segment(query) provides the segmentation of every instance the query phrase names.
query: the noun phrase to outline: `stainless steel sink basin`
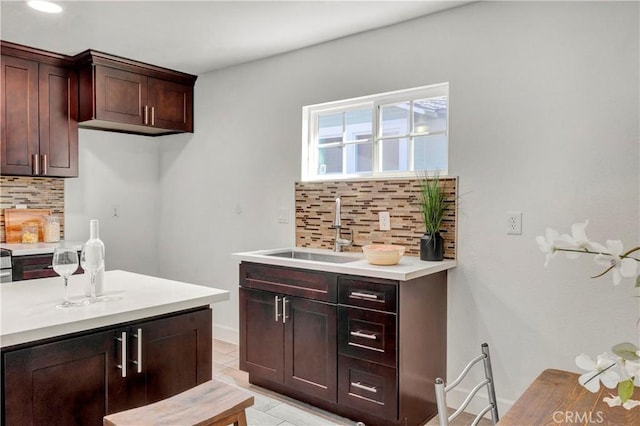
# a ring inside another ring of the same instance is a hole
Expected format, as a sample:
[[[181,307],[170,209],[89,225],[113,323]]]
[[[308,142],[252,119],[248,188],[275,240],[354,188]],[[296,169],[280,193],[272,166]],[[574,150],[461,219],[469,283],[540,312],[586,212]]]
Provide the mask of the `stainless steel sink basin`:
[[[270,256],[288,258],[295,259],[316,261],[332,263],[345,263],[352,262],[358,260],[358,258],[336,255],[318,253],[306,252],[291,250],[286,250],[272,253],[265,255]]]

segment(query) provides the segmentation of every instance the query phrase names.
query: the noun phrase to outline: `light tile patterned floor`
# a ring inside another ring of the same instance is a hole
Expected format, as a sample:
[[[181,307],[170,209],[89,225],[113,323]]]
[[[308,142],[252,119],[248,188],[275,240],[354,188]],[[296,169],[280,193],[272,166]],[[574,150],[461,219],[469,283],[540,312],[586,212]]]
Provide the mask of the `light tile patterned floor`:
[[[348,426],[356,426],[355,422],[260,387],[249,384],[247,373],[239,370],[239,353],[237,345],[218,340],[214,340],[213,348],[214,352],[214,379],[244,388],[254,396],[255,404],[246,411],[249,426],[333,426],[337,425]],[[459,426],[470,425],[473,417],[464,413],[452,424]],[[438,426],[437,417],[428,422],[425,426]],[[483,419],[479,425],[488,425],[492,423]]]

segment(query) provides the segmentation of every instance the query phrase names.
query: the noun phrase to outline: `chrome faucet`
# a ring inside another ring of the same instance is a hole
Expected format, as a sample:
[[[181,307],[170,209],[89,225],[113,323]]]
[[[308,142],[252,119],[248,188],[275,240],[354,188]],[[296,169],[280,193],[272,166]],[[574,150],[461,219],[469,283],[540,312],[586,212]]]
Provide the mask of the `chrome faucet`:
[[[334,241],[334,252],[341,252],[344,246],[348,246],[352,244],[352,240],[349,240],[341,238],[341,210],[340,212],[341,206],[341,202],[340,198],[336,198],[335,203],[335,213],[334,228],[336,229],[336,233]]]

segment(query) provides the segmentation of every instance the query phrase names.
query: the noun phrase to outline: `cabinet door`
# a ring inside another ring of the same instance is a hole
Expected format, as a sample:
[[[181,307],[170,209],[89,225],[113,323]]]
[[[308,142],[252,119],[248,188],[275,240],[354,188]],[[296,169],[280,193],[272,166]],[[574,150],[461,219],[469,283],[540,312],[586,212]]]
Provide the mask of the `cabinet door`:
[[[130,381],[130,406],[136,407],[164,399],[212,379],[212,313],[211,308],[197,311],[132,325],[129,349],[131,363],[129,375]]]
[[[277,314],[281,314],[281,297],[269,292],[240,288],[240,369],[258,377],[277,383],[282,383],[284,375],[283,369],[284,357],[284,331],[281,319]],[[276,297],[279,297],[280,302],[276,304]]]
[[[320,302],[292,297],[286,297],[284,302],[285,344],[285,385],[304,393],[329,401],[336,402],[337,398],[337,367],[336,306]]]
[[[1,173],[9,175],[32,175],[32,156],[39,154],[38,117],[38,63],[4,55],[1,58],[1,81],[2,85],[0,107],[1,137]]]
[[[139,74],[98,65],[95,69],[95,119],[138,125],[145,125],[145,105],[147,105],[147,77]]]
[[[102,425],[103,416],[126,408],[127,392],[126,380],[117,366],[121,361],[118,357],[120,350],[119,343],[115,339],[117,333],[110,331],[65,340],[10,352],[4,354],[4,420],[6,425]]]
[[[39,153],[43,156],[41,160],[42,174],[47,176],[68,177],[78,177],[78,79],[76,71],[64,68],[41,64],[39,70],[39,124],[40,130]]]
[[[148,104],[151,109],[149,123],[151,126],[164,129],[189,132],[193,132],[193,86],[149,77],[148,80]]]

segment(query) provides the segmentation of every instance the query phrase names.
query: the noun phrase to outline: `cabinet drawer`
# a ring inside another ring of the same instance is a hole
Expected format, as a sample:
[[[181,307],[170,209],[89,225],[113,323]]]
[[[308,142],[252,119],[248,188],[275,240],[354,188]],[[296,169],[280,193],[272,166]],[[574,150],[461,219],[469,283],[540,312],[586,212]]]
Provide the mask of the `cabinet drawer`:
[[[396,305],[397,285],[394,281],[378,280],[369,278],[365,279],[353,277],[339,277],[338,281],[339,303],[343,304],[390,312],[396,312]]]
[[[339,312],[338,349],[340,354],[346,355],[395,367],[396,363],[396,315],[392,314],[348,307],[339,306]]]
[[[310,299],[331,302],[335,303],[337,299],[337,275],[329,273],[280,267],[243,262],[240,266],[240,286],[268,291],[280,294],[300,297]]]
[[[338,403],[343,406],[350,407],[387,419],[394,420],[398,418],[397,376],[396,369],[365,361],[355,359],[340,355],[338,361],[339,366]]]
[[[41,278],[54,277],[59,275],[53,270],[52,263],[53,254],[44,254],[42,255],[38,255],[16,256],[12,258],[12,280],[17,281]],[[84,271],[80,265],[73,275],[83,273]]]

